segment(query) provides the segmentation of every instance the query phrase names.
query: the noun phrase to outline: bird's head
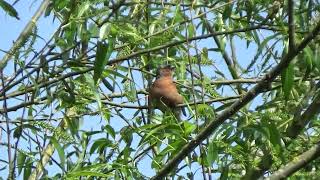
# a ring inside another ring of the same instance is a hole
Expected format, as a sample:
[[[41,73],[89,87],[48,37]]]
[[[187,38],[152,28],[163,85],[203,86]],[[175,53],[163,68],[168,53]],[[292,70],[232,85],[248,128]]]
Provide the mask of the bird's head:
[[[170,76],[171,77],[173,73],[174,67],[173,67],[169,65],[163,67],[161,67],[157,69],[157,78],[162,77],[166,77]]]

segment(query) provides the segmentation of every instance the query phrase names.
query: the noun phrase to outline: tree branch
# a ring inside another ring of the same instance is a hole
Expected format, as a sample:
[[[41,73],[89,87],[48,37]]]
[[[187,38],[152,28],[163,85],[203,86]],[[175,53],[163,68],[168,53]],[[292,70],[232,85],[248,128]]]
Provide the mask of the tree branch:
[[[3,70],[12,56],[15,55],[16,52],[21,46],[29,36],[31,32],[35,26],[37,21],[45,10],[48,5],[50,1],[51,0],[44,0],[32,18],[26,26],[23,31],[19,36],[18,38],[12,47],[9,51],[10,52],[6,54],[0,62],[0,70]]]
[[[320,156],[320,143],[318,142],[317,144],[307,151],[295,158],[285,166],[281,168],[266,179],[274,180],[283,179],[284,179],[291,175],[300,169],[304,167],[309,163]]]
[[[293,50],[295,47],[295,40],[294,36],[295,32],[294,17],[294,1],[292,0],[288,0],[288,23],[289,29],[288,27],[289,41],[289,51]]]
[[[320,107],[319,100],[319,94],[317,97],[311,104],[304,112],[305,113],[300,114],[301,112],[305,107],[304,105],[298,108],[297,112],[294,116],[294,118],[284,134],[285,134],[292,139],[296,138],[305,126],[316,113],[320,113],[319,112],[320,109],[317,107]],[[263,163],[259,164],[257,168],[251,170],[245,175],[243,179],[253,179],[251,178],[262,176],[263,172],[264,172],[270,168],[273,162],[271,161],[266,161],[266,163]],[[307,95],[303,97],[305,102],[305,103],[309,102],[310,98],[309,96],[315,94],[317,89],[320,87],[320,81]],[[260,159],[270,159],[269,155],[265,155]],[[286,145],[290,144],[292,142],[290,141],[285,143],[287,144]]]
[[[292,121],[290,125],[286,131],[287,136],[293,139],[297,137],[303,129],[308,122],[312,119],[312,117],[319,113],[320,113],[320,92],[319,92],[315,95],[315,99],[313,101],[304,112],[304,113],[295,116]],[[317,85],[318,89],[320,85],[320,81]]]

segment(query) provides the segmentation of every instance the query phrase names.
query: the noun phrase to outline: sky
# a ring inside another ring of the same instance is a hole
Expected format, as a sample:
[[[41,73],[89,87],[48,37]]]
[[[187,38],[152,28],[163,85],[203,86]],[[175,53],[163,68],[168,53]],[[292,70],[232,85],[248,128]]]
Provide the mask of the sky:
[[[40,5],[41,1],[20,1],[14,6],[19,13],[20,21],[6,14],[1,8],[0,11],[0,30],[0,50],[1,50],[8,51],[11,47],[13,43],[17,38]],[[44,18],[43,15],[37,23],[39,35],[45,39],[49,39],[57,27],[56,23],[52,21],[52,17]],[[236,39],[236,51],[241,52],[239,58],[241,65],[247,65],[253,56],[256,51],[255,47],[251,47],[247,49],[245,41],[240,41],[240,39]],[[105,122],[100,117],[96,116],[96,117],[85,118],[81,127],[85,130],[99,130],[101,125],[100,123],[104,124]],[[146,158],[139,163],[139,168],[142,168],[144,172],[148,172],[146,175],[152,176],[154,173],[150,168],[150,158]],[[225,64],[223,59],[219,56],[214,53],[210,53],[210,57],[215,61],[217,67],[220,68],[225,69]],[[111,122],[111,126],[115,127],[117,131],[125,124],[117,118],[112,118]],[[208,40],[204,40],[199,43],[199,47],[211,46],[213,40],[211,38]],[[55,166],[51,166],[49,174],[54,174],[61,171]],[[45,43],[45,41],[38,40],[34,47],[38,49],[42,47]],[[6,69],[5,74],[11,74],[13,66],[11,62]],[[134,114],[135,110],[129,110],[125,113],[129,118]],[[8,173],[4,171],[0,171],[0,177],[4,177]],[[254,100],[255,106],[261,102],[260,96],[256,102]],[[6,153],[1,153],[0,156],[1,159],[5,159]],[[204,70],[206,73],[210,72],[210,69],[204,68]],[[1,51],[0,54],[0,58],[4,57],[4,53]],[[6,138],[4,134],[3,135],[1,141],[5,141]],[[3,168],[3,163],[0,161],[0,168]],[[192,169],[196,169],[200,167],[192,166]],[[0,151],[4,151],[3,147],[0,146]],[[55,154],[56,159],[59,159],[56,152]],[[138,142],[139,138],[136,137],[135,141]],[[200,170],[196,175],[201,175]]]

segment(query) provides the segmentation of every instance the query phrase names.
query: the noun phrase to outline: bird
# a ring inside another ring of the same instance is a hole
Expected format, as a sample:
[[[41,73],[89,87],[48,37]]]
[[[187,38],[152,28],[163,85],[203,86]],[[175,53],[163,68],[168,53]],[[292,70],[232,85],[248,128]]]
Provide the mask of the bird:
[[[176,85],[173,80],[173,72],[174,68],[169,65],[166,66],[157,69],[157,75],[156,79],[150,87],[148,101],[149,99],[149,105],[151,109],[155,108],[160,110],[164,113],[168,111],[168,110],[172,112],[175,116],[178,121],[180,121],[181,107],[176,106],[183,103],[183,99],[182,95],[180,95],[177,89]]]

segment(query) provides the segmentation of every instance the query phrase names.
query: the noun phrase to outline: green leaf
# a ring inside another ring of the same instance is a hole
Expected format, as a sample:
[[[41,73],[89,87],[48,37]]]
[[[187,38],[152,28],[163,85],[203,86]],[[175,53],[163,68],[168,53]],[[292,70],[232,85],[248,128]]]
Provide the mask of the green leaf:
[[[315,50],[314,55],[315,53],[314,58],[314,64],[315,64],[317,69],[318,69],[319,72],[320,70],[320,55],[319,46],[317,43],[315,46]]]
[[[163,133],[163,130],[168,130],[173,128],[171,127],[175,127],[177,128],[180,126],[173,124],[162,124],[158,126],[153,129],[148,133],[146,134],[145,139],[146,140],[152,136],[156,136],[154,137],[158,136],[156,134],[160,132],[161,133]]]
[[[106,88],[112,92],[114,92],[115,88],[110,82],[109,84],[109,82],[106,78],[102,78],[102,82]]]
[[[19,138],[21,136],[22,132],[22,126],[18,126],[14,131],[13,136],[15,138]]]
[[[104,24],[100,29],[99,34],[99,39],[102,40],[103,40],[108,37],[109,33],[110,33],[111,25],[108,23]]]
[[[187,121],[184,121],[183,123],[184,131],[185,135],[188,135],[192,133],[196,127],[196,125]]]
[[[233,3],[230,4],[225,6],[225,8],[223,14],[223,21],[225,21],[229,18],[230,18],[232,13]]]
[[[94,78],[94,83],[97,84],[97,83],[100,78],[105,67],[107,63],[107,61],[110,57],[113,49],[113,39],[110,39],[108,44],[106,44],[102,42],[99,41],[97,44],[97,47],[96,58],[94,62],[94,73],[93,80]]]
[[[290,63],[288,67],[284,70],[282,71],[281,75],[282,87],[285,99],[285,101],[287,101],[290,95],[290,93],[293,87],[294,81],[294,64],[292,63]]]
[[[25,166],[26,154],[24,152],[20,151],[18,151],[17,159],[17,163],[18,173],[20,175],[24,166]]]
[[[113,174],[109,173],[109,174],[102,173],[90,171],[76,171],[78,172],[73,172],[68,174],[67,177],[69,178],[83,176],[87,176],[102,177],[113,177]]]
[[[122,138],[127,144],[129,146],[131,145],[133,138],[133,129],[131,127],[127,126],[123,127],[120,131],[120,133]]]
[[[112,75],[117,76],[124,79],[125,80],[129,80],[128,77],[118,72],[119,71],[121,66],[117,67],[117,70],[109,69],[105,69],[102,74],[102,76],[106,77],[107,76]]]
[[[88,1],[87,1],[82,4],[81,5],[79,8],[77,17],[79,18],[83,16],[84,14],[90,10],[91,3]]]
[[[173,18],[172,24],[175,24],[180,22],[183,21],[183,16],[181,10],[180,4],[178,2],[178,6],[177,4],[176,8]]]
[[[188,26],[188,36],[189,38],[195,36],[195,32],[193,24],[190,23]]]
[[[112,143],[111,141],[105,138],[99,138],[101,139],[97,139],[93,144],[91,147],[89,153],[90,151],[90,155],[91,154],[97,150],[98,149],[102,150],[103,149],[107,146],[107,147],[111,147]]]
[[[217,158],[218,156],[218,149],[214,141],[211,141],[209,144],[207,156],[207,160],[210,167],[211,166]]]
[[[58,153],[60,160],[60,165],[63,170],[65,170],[65,156],[64,149],[54,137],[51,137],[51,141],[53,144]]]
[[[18,13],[15,9],[15,8],[5,1],[4,0],[0,0],[0,7],[12,17],[14,17],[19,20]]]
[[[106,132],[112,136],[112,138],[115,138],[116,133],[115,132],[112,126],[108,125],[107,124],[104,128]]]
[[[24,170],[23,179],[26,180],[30,177],[31,171],[31,167],[33,160],[32,162],[31,158],[27,158],[27,160],[25,162],[24,166]]]
[[[308,45],[307,47],[303,49],[304,52],[306,56],[305,55],[305,60],[307,65],[307,69],[311,70],[313,67],[313,60],[314,62],[313,58],[314,59],[312,50],[311,49]]]
[[[48,17],[53,9],[54,8],[53,4],[49,4],[46,9],[44,15],[46,17]]]
[[[88,76],[86,73],[84,76],[85,77],[85,81],[86,81],[89,87],[94,95],[94,97],[98,104],[98,108],[101,113],[102,111],[101,112],[102,107],[102,103],[100,95],[98,91],[98,87],[97,89],[96,84],[93,83],[94,80],[90,77],[92,76]]]
[[[94,82],[96,85],[99,78],[100,80],[100,77],[103,71],[107,60],[106,57],[107,57],[108,45],[102,42],[98,42],[97,47],[96,58],[94,62],[94,73],[93,80],[94,78]]]
[[[281,137],[280,133],[277,128],[275,124],[273,122],[269,122],[267,127],[268,127],[270,134],[270,141],[271,143],[275,148],[278,154],[281,153]]]
[[[67,116],[66,115],[65,119],[67,122],[69,128],[72,135],[73,136],[77,134],[79,130],[79,122],[77,121],[73,118],[71,119]]]
[[[14,132],[13,135],[15,138],[19,138],[21,136],[22,130],[24,130],[29,129],[33,131],[31,132],[36,132],[41,131],[41,129],[36,127],[35,125],[29,124],[24,124],[22,125],[17,127]]]

